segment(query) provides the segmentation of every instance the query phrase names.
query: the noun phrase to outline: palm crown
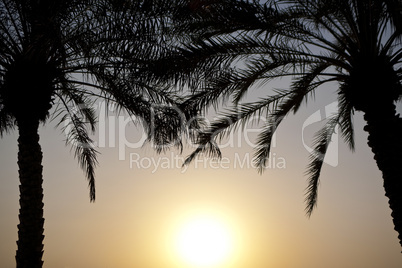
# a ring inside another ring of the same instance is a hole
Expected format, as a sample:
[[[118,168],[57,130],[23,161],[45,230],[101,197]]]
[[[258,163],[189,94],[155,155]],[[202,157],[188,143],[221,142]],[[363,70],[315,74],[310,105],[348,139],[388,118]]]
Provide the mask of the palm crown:
[[[150,122],[151,108],[169,111],[168,106],[177,102],[173,92],[155,83],[147,83],[146,74],[144,68],[147,58],[151,59],[163,50],[160,23],[168,16],[163,12],[167,5],[149,5],[149,10],[142,12],[143,1],[17,1],[4,0],[0,2],[2,13],[2,21],[0,27],[1,40],[0,69],[0,131],[4,134],[20,122],[30,120],[39,120],[45,123],[51,111],[70,131],[68,139],[77,141],[81,144],[92,144],[88,131],[95,130],[96,116],[91,107],[93,101],[100,98],[115,104],[133,116],[138,116],[146,122]],[[154,122],[160,126],[164,120],[173,120],[163,133],[150,133],[149,138],[155,138],[155,142],[163,147],[178,139],[180,124],[176,124],[177,116],[171,113],[171,117],[157,117]],[[78,146],[76,154],[86,171],[91,185],[94,177],[93,168],[96,162],[96,150],[89,146]],[[94,188],[91,186],[91,199],[94,199]],[[155,106],[159,103],[167,106]],[[154,45],[158,41],[159,47]]]
[[[292,1],[270,0],[262,4],[258,1],[190,1],[194,5],[188,5],[180,19],[179,32],[188,30],[192,33],[179,55],[171,56],[188,69],[178,66],[181,76],[175,79],[188,82],[195,92],[194,96],[186,100],[188,104],[201,110],[210,105],[216,105],[221,98],[231,98],[237,107],[223,112],[221,116],[198,136],[199,147],[187,158],[187,164],[201,152],[220,157],[221,153],[215,140],[255,115],[265,115],[268,120],[258,136],[255,151],[255,160],[259,171],[263,171],[269,156],[271,140],[276,128],[289,113],[296,113],[301,105],[305,102],[318,90],[326,90],[325,83],[338,82],[338,111],[330,117],[323,128],[316,134],[314,151],[311,156],[307,172],[309,176],[306,194],[306,213],[310,216],[317,202],[317,193],[319,178],[325,155],[333,133],[338,125],[345,142],[354,150],[353,111],[362,111],[367,124],[365,130],[369,132],[369,145],[373,150],[378,167],[383,173],[386,194],[389,198],[396,230],[402,234],[401,188],[397,181],[401,173],[399,167],[402,160],[401,150],[401,121],[395,111],[395,103],[401,96],[401,59],[402,55],[401,36],[402,3],[398,1],[362,0],[337,1],[333,0],[296,0]],[[242,98],[251,87],[261,82],[268,83],[275,79],[284,77],[292,78],[288,88],[273,91],[259,101],[248,103],[241,103]]]
[[[158,151],[163,150],[173,144],[179,146],[184,123],[181,116],[171,107],[181,100],[170,90],[154,81],[146,67],[148,61],[157,57],[168,49],[169,39],[165,38],[163,25],[169,21],[171,6],[171,1],[79,0],[54,1],[50,0],[0,0],[0,135],[18,127],[19,133],[19,150],[18,159],[20,179],[20,214],[19,237],[17,255],[17,267],[41,267],[43,233],[42,154],[39,142],[38,128],[40,122],[45,123],[50,115],[59,118],[64,130],[68,132],[67,142],[74,141],[75,155],[84,171],[89,183],[91,201],[95,200],[95,173],[97,151],[91,144],[90,132],[95,130],[96,116],[91,104],[98,99],[102,99],[141,119],[148,134],[148,139],[156,144]]]

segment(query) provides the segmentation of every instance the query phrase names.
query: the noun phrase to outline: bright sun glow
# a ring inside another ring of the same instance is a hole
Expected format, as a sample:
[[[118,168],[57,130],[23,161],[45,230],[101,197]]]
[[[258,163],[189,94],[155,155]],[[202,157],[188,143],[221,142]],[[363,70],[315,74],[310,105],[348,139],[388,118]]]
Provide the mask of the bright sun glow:
[[[205,216],[200,216],[190,219],[182,225],[177,235],[175,248],[180,258],[192,267],[214,267],[228,260],[233,249],[233,243],[232,238],[227,226],[223,222],[216,218]]]

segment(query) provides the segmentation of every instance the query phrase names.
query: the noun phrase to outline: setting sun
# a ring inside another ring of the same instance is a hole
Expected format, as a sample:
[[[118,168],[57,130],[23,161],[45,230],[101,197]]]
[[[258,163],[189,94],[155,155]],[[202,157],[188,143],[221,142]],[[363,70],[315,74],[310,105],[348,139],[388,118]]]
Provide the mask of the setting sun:
[[[178,231],[175,240],[175,250],[179,257],[185,262],[192,267],[201,268],[214,267],[228,260],[233,250],[233,237],[228,228],[222,220],[209,216],[197,216],[184,222]]]

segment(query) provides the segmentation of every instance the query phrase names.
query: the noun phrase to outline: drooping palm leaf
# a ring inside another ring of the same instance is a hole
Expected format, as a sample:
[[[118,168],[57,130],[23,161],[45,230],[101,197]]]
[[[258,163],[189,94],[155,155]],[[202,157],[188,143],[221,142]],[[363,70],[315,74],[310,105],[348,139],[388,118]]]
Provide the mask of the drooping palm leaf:
[[[201,111],[206,111],[209,105],[219,111],[220,100],[228,106],[228,102],[239,108],[224,112],[223,117],[219,117],[199,135],[199,146],[187,159],[187,164],[201,152],[219,157],[218,139],[249,118],[248,115],[264,111],[263,116],[266,121],[257,139],[255,162],[261,173],[269,156],[272,136],[284,117],[292,110],[295,114],[303,102],[310,101],[309,94],[314,95],[316,91],[325,91],[327,83],[338,82],[340,86],[338,92],[338,114],[336,119],[330,119],[323,129],[318,132],[315,141],[315,152],[311,157],[308,168],[309,182],[306,198],[307,207],[306,212],[310,216],[316,203],[318,181],[325,153],[334,130],[338,125],[343,138],[351,150],[354,150],[353,112],[362,108],[355,103],[362,100],[375,101],[378,94],[368,99],[365,95],[372,94],[363,90],[370,86],[365,80],[364,66],[374,63],[388,62],[386,67],[390,74],[387,84],[394,84],[393,101],[402,95],[401,83],[402,73],[400,64],[402,56],[401,39],[402,34],[400,24],[402,11],[400,1],[370,0],[366,1],[352,0],[344,1],[288,0],[266,1],[220,1],[196,1],[192,8],[186,7],[187,14],[179,18],[179,32],[191,31],[188,40],[176,54],[170,58],[171,62],[178,62],[176,70],[185,70],[173,80],[178,83],[186,81],[195,94],[187,100]],[[286,90],[287,94],[278,99],[275,107],[260,107],[261,102],[243,104],[242,100],[253,87],[263,85],[268,88],[265,100],[279,96],[269,87],[271,81],[280,78],[293,78]],[[375,76],[375,72],[371,71],[369,76]]]

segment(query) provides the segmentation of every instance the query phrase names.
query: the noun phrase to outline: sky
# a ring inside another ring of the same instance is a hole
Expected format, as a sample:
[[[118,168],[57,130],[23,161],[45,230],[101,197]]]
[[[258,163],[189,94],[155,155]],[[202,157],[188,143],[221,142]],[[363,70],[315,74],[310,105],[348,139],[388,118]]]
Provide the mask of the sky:
[[[334,145],[322,170],[317,207],[309,219],[305,213],[304,195],[307,184],[306,169],[312,137],[320,125],[315,119],[325,117],[334,100],[325,95],[310,103],[297,114],[289,116],[278,129],[272,151],[272,163],[262,175],[252,166],[253,146],[257,124],[247,125],[244,132],[235,132],[222,142],[223,159],[219,162],[201,157],[187,167],[181,167],[184,157],[192,151],[191,144],[187,145],[182,154],[174,149],[158,156],[149,145],[142,145],[143,135],[139,126],[128,122],[127,117],[109,112],[108,116],[102,115],[102,103],[98,108],[101,123],[93,137],[99,149],[99,165],[96,171],[96,202],[90,203],[87,183],[70,147],[65,145],[65,135],[51,122],[40,129],[44,171],[44,215],[45,219],[44,268],[192,268],[177,253],[174,246],[183,224],[203,214],[222,222],[230,234],[232,251],[226,262],[210,268],[319,268],[351,267],[355,268],[402,267],[402,250],[394,230],[380,172],[366,143],[367,135],[363,130],[364,122],[360,113],[355,113],[356,151],[352,153],[340,138],[334,137]],[[17,135],[16,131],[0,139],[0,168],[1,172],[0,203],[0,267],[15,267],[18,215]]]

